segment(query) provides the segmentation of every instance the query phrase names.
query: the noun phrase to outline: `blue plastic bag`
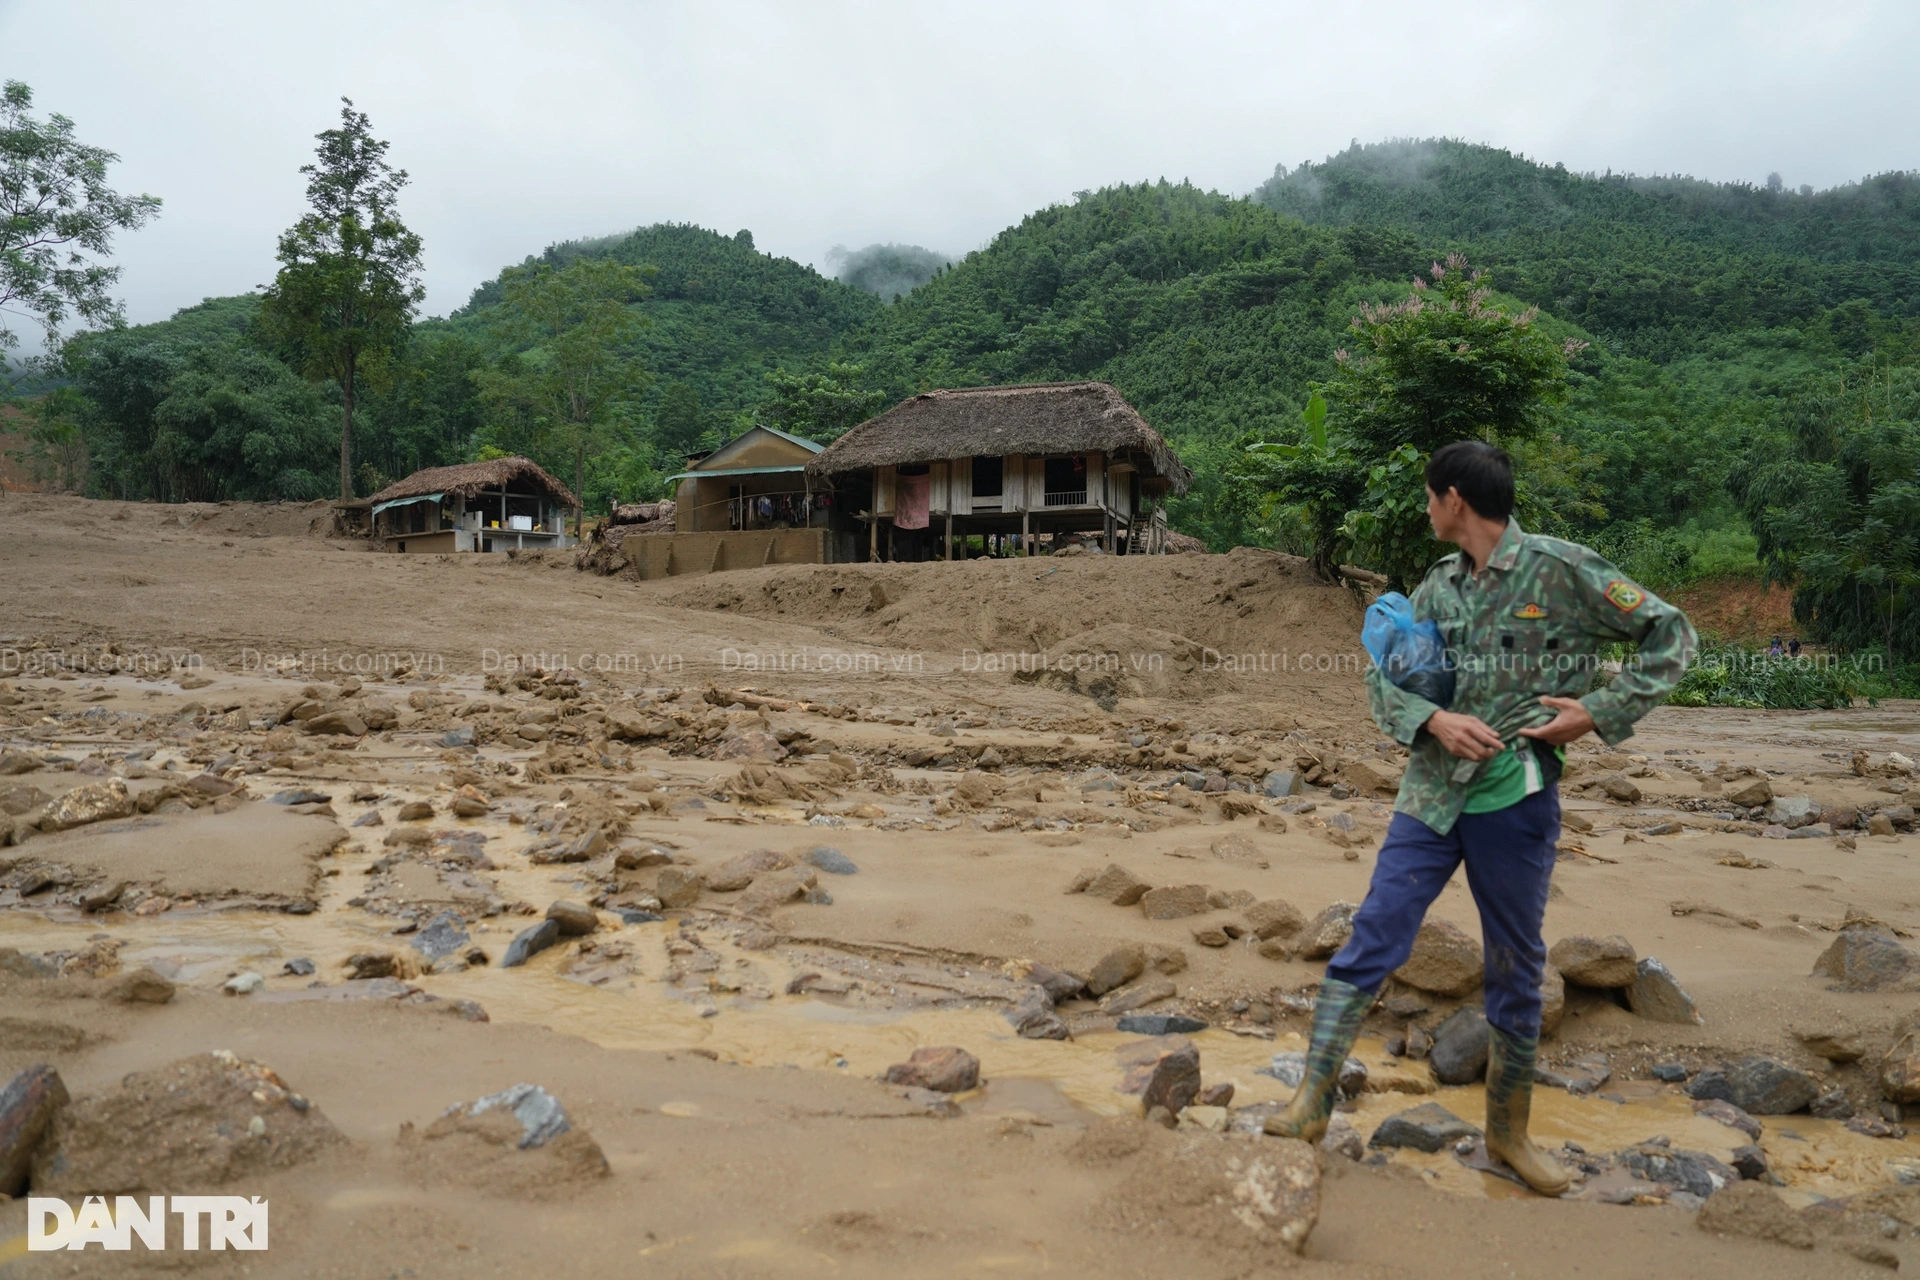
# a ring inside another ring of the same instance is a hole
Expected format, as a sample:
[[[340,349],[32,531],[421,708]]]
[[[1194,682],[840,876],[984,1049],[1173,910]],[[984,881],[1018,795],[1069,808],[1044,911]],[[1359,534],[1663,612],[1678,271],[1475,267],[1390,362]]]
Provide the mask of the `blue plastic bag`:
[[[1444,709],[1450,705],[1455,689],[1455,672],[1447,656],[1447,644],[1436,623],[1430,620],[1415,621],[1410,600],[1399,592],[1389,592],[1379,597],[1366,611],[1362,634],[1363,647],[1390,682]]]

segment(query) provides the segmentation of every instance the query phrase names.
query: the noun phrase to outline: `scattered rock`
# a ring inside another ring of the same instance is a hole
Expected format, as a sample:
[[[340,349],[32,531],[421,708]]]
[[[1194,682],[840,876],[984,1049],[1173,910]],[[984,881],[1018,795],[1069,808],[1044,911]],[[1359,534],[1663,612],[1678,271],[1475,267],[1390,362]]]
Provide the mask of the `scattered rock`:
[[[1159,1106],[1176,1116],[1196,1099],[1201,1085],[1199,1050],[1189,1042],[1183,1040],[1168,1052],[1159,1057],[1152,1067],[1141,1095],[1143,1114]]]
[[[292,976],[312,976],[317,971],[312,959],[301,957],[288,960],[283,966],[283,973]]]
[[[528,927],[515,936],[509,944],[502,958],[500,967],[507,968],[524,965],[530,957],[555,945],[561,936],[560,925],[553,919],[543,919],[539,924]]]
[[[817,876],[810,867],[790,867],[757,876],[737,901],[738,909],[748,914],[765,914],[780,906],[804,900],[831,903],[831,897],[817,891]]]
[[[1854,1109],[1844,1090],[1837,1086],[1825,1091],[1816,1096],[1808,1106],[1809,1113],[1817,1118],[1846,1121],[1854,1115]]]
[[[706,875],[705,888],[717,892],[734,892],[746,889],[756,877],[793,866],[792,862],[784,855],[772,850],[757,850],[738,855]]]
[[[1741,1181],[1710,1197],[1694,1219],[1698,1229],[1724,1236],[1741,1236],[1767,1240],[1804,1250],[1813,1250],[1816,1238],[1812,1229],[1767,1183],[1755,1180]]]
[[[1140,904],[1147,918],[1157,920],[1175,919],[1201,914],[1211,909],[1209,903],[1209,889],[1199,883],[1150,889],[1140,897]]]
[[[424,927],[409,938],[409,945],[431,964],[468,946],[471,939],[463,927],[462,919],[456,912],[446,911],[438,914]],[[299,973],[294,967],[299,961],[287,964],[287,972]]]
[[[1054,1009],[1052,1001],[1044,989],[1036,985],[1028,987],[1024,995],[1004,1014],[1022,1038],[1062,1040],[1071,1038],[1070,1030],[1064,1020]]]
[[[1557,1030],[1563,1019],[1565,1010],[1565,984],[1559,971],[1550,963],[1543,966],[1542,979],[1540,987],[1542,1006],[1540,1030],[1542,1035],[1551,1035]]]
[[[958,1046],[939,1046],[915,1049],[906,1062],[889,1067],[885,1075],[885,1082],[949,1094],[971,1090],[979,1085],[979,1063],[977,1058]]]
[[[30,1168],[61,1110],[71,1101],[57,1070],[45,1064],[29,1067],[15,1075],[0,1092],[0,1196],[21,1197],[27,1191]]]
[[[1741,1183],[1740,1176],[1734,1169],[1705,1153],[1673,1149],[1669,1146],[1644,1143],[1620,1153],[1621,1164],[1635,1175],[1648,1181],[1671,1186],[1705,1200],[1726,1188]]]
[[[1139,976],[1145,970],[1147,962],[1145,951],[1139,944],[1127,943],[1115,948],[1100,959],[1089,972],[1085,988],[1095,997],[1102,996]]]
[[[1429,1102],[1390,1116],[1377,1128],[1369,1140],[1368,1146],[1380,1148],[1402,1147],[1433,1153],[1462,1139],[1475,1139],[1481,1136],[1480,1130],[1447,1110],[1439,1104]]]
[[[1305,1077],[1306,1054],[1298,1051],[1285,1051],[1273,1055],[1267,1066],[1256,1069],[1256,1073],[1272,1077],[1291,1087],[1297,1088]],[[1364,1064],[1354,1057],[1344,1059],[1336,1075],[1336,1090],[1348,1097],[1356,1097],[1365,1090],[1368,1072]]]
[[[1756,777],[1727,793],[1724,798],[1730,803],[1741,808],[1749,809],[1769,804],[1773,798],[1772,787],[1765,777]]]
[[[496,1110],[511,1114],[518,1123],[520,1131],[515,1144],[521,1150],[539,1148],[568,1132],[573,1127],[560,1101],[541,1087],[521,1082],[501,1092],[450,1108],[442,1116],[477,1116]]]
[[[1256,902],[1245,908],[1243,915],[1248,928],[1256,939],[1263,941],[1297,935],[1306,925],[1305,917],[1291,904],[1279,898]]]
[[[1026,965],[1024,976],[1027,981],[1043,989],[1051,1002],[1055,1003],[1077,996],[1086,988],[1087,979],[1037,963]]]
[[[1794,830],[1820,821],[1824,810],[1818,802],[1807,796],[1777,797],[1767,806],[1767,820]]]
[[[1785,1115],[1804,1110],[1819,1092],[1816,1082],[1806,1073],[1773,1059],[1756,1055],[1744,1059],[1728,1068],[1703,1070],[1686,1086],[1688,1095],[1697,1100],[1720,1099],[1731,1103],[1752,1115]]]
[[[1560,1088],[1575,1096],[1585,1096],[1593,1093],[1611,1077],[1610,1061],[1605,1053],[1594,1051],[1578,1055],[1559,1066],[1536,1065],[1535,1080],[1553,1087]]]
[[[430,821],[436,814],[431,802],[423,801],[409,801],[402,805],[396,815],[396,820],[403,822]]]
[[[1176,1034],[1189,1034],[1205,1030],[1209,1024],[1203,1020],[1180,1014],[1132,1014],[1118,1018],[1117,1029],[1122,1032],[1147,1036],[1162,1036]]]
[[[1582,986],[1598,988],[1620,988],[1632,986],[1637,978],[1636,954],[1632,944],[1624,937],[1617,935],[1601,938],[1575,934],[1557,941],[1549,952],[1549,961],[1561,974],[1565,980]]]
[[[1880,931],[1864,928],[1849,928],[1843,930],[1814,963],[1812,974],[1836,979],[1831,991],[1875,991],[1906,988],[1920,971],[1920,955]]]
[[[1665,965],[1656,958],[1648,957],[1637,962],[1635,982],[1627,989],[1629,1006],[1635,1014],[1653,1021],[1687,1024],[1700,1024],[1704,1022],[1692,999]]]
[[[119,1003],[166,1004],[172,1000],[176,989],[174,983],[150,968],[144,967],[120,975],[111,982],[103,994],[109,999]]]
[[[1301,788],[1300,775],[1293,771],[1276,770],[1268,773],[1262,781],[1262,794],[1271,799],[1282,799],[1296,794]]]
[[[1695,1098],[1692,1104],[1693,1112],[1737,1130],[1753,1141],[1758,1141],[1762,1132],[1762,1124],[1741,1107],[1719,1097]]]
[[[346,962],[347,978],[351,981],[371,980],[398,976],[402,968],[398,956],[388,951],[356,953],[351,955]]]
[[[703,877],[697,872],[689,868],[669,865],[661,870],[656,881],[655,895],[663,906],[669,909],[690,907],[697,900],[703,886]]]
[[[1358,904],[1347,902],[1335,902],[1324,909],[1308,922],[1297,941],[1297,955],[1304,960],[1323,960],[1331,957],[1340,950],[1351,937],[1353,918],[1358,909]]]
[[[264,986],[266,981],[259,973],[248,971],[236,975],[225,982],[222,989],[229,995],[248,995]]]
[[[557,925],[562,936],[577,937],[592,933],[599,927],[598,914],[591,908],[581,904],[565,900],[557,900],[548,907],[545,918]]]
[[[1909,1028],[1903,1032],[1884,1056],[1877,1072],[1881,1087],[1887,1098],[1896,1103],[1905,1104],[1920,1102],[1920,1037]]]
[[[1176,994],[1173,982],[1163,977],[1150,977],[1111,993],[1101,1003],[1101,1012],[1110,1015],[1125,1014],[1159,1001],[1172,998]]]
[[[1638,804],[1643,796],[1637,785],[1623,775],[1614,774],[1600,780],[1599,786],[1611,799],[1628,804]]]
[[[1770,1170],[1769,1162],[1763,1149],[1756,1144],[1748,1143],[1733,1147],[1730,1163],[1743,1180],[1765,1179]]]
[[[1085,887],[1085,892],[1090,896],[1104,900],[1118,906],[1131,906],[1138,902],[1151,886],[1118,864],[1110,864]]]
[[[819,870],[829,874],[842,875],[856,874],[858,870],[857,865],[841,851],[827,846],[818,846],[807,851],[803,856],[805,861]]]
[[[1466,997],[1481,986],[1483,967],[1481,946],[1456,926],[1444,919],[1430,918],[1420,926],[1409,960],[1394,972],[1394,976],[1406,985],[1434,994],[1454,998]]]
[[[1434,1032],[1434,1042],[1429,1057],[1436,1078],[1443,1084],[1463,1085],[1484,1080],[1489,1054],[1489,1027],[1482,1011],[1475,1007],[1463,1007],[1448,1017]]]
[[[91,1194],[167,1193],[182,1186],[212,1188],[229,1184],[254,1185],[269,1173],[303,1163],[344,1140],[320,1111],[264,1065],[221,1050],[125,1077],[117,1086],[75,1100],[60,1112],[34,1160],[30,1181],[37,1194],[76,1197]]]
[[[40,831],[52,833],[100,821],[129,817],[136,811],[136,802],[121,779],[113,778],[103,782],[86,784],[68,791],[50,804],[38,823]]]

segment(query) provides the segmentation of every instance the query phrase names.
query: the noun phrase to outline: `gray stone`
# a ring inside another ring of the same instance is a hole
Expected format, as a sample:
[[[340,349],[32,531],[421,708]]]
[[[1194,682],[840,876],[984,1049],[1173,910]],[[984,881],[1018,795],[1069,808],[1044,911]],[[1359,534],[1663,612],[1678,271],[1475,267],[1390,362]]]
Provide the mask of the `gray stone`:
[[[1138,903],[1149,887],[1147,883],[1117,863],[1108,866],[1087,884],[1084,891],[1090,896],[1106,901],[1118,906],[1129,906]]]
[[[1146,918],[1157,920],[1177,919],[1204,913],[1210,909],[1208,887],[1198,883],[1149,889],[1139,900]]]
[[[1742,1179],[1751,1181],[1765,1179],[1769,1172],[1769,1163],[1763,1149],[1755,1144],[1749,1143],[1735,1147],[1732,1152],[1731,1165]]]
[[[304,804],[328,803],[333,797],[329,794],[306,788],[279,791],[267,799],[267,803],[286,806]]]
[[[1601,938],[1575,934],[1557,941],[1549,952],[1549,961],[1567,981],[1583,986],[1599,988],[1616,988],[1632,986],[1637,975],[1635,949],[1625,937],[1617,935]]]
[[[1465,997],[1480,987],[1483,974],[1482,947],[1454,924],[1442,919],[1430,918],[1420,925],[1409,960],[1394,972],[1394,977],[1407,985],[1432,994],[1455,998]]]
[[[594,932],[599,926],[598,914],[590,907],[566,900],[555,900],[546,911],[546,919],[557,924],[563,936],[582,936]]]
[[[1622,775],[1614,774],[1600,780],[1600,788],[1611,798],[1622,803],[1637,804],[1641,798],[1641,793],[1637,785]]]
[[[841,851],[827,846],[818,846],[807,851],[803,856],[804,860],[821,871],[837,875],[848,875],[857,874],[858,866]]]
[[[772,850],[757,850],[738,855],[707,874],[705,878],[706,888],[716,892],[733,892],[746,889],[757,877],[792,866],[792,862],[784,855]]]
[[[1843,1121],[1853,1117],[1854,1109],[1844,1090],[1838,1087],[1834,1087],[1816,1096],[1808,1106],[1809,1113],[1817,1118]]]
[[[1593,1093],[1611,1077],[1610,1062],[1606,1054],[1597,1051],[1580,1055],[1559,1066],[1536,1065],[1535,1081],[1560,1088],[1577,1097]]]
[[[1155,1062],[1141,1095],[1142,1114],[1150,1113],[1155,1107],[1163,1107],[1174,1116],[1194,1101],[1201,1087],[1200,1059],[1198,1049],[1189,1042],[1182,1042]]]
[[[521,1149],[539,1148],[570,1130],[570,1122],[559,1100],[539,1086],[521,1082],[497,1094],[488,1095],[462,1107],[451,1108],[447,1114],[463,1111],[474,1116],[498,1109],[510,1111],[522,1125],[522,1135],[517,1145]]]
[[[627,908],[620,908],[617,912],[623,924],[629,925],[658,922],[662,921],[666,918],[657,912],[641,909]]]
[[[0,1195],[18,1198],[26,1192],[30,1167],[43,1142],[47,1139],[58,1113],[69,1103],[69,1095],[56,1069],[43,1063],[25,1069],[14,1076],[0,1092]]]
[[[1088,986],[1085,978],[1038,963],[1032,963],[1026,972],[1025,980],[1043,989],[1051,1002],[1056,1003],[1079,995]]]
[[[1638,962],[1635,981],[1627,990],[1629,1006],[1635,1014],[1653,1021],[1698,1025],[1704,1021],[1691,998],[1671,972],[1657,958],[1647,957]]]
[[[1911,1023],[1896,1028],[1897,1040],[1884,1056],[1879,1066],[1878,1077],[1882,1090],[1892,1102],[1900,1104],[1920,1103],[1920,1037],[1912,1033]]]
[[[1724,1099],[1751,1115],[1785,1115],[1805,1109],[1819,1093],[1817,1083],[1806,1073],[1767,1057],[1753,1055],[1725,1069],[1710,1069],[1700,1072],[1688,1086],[1686,1092],[1696,1100]]]
[[[1261,941],[1298,934],[1305,926],[1306,921],[1299,911],[1283,899],[1270,899],[1256,902],[1246,908],[1243,913],[1247,926],[1255,938]]]
[[[439,914],[409,939],[409,944],[432,964],[468,945],[470,938],[464,929],[461,917],[455,912],[447,911]],[[291,962],[287,969],[293,972]]]
[[[1429,1059],[1436,1077],[1442,1084],[1463,1085],[1484,1081],[1489,1054],[1489,1027],[1482,1011],[1476,1007],[1463,1007],[1450,1016],[1436,1029]]]
[[[1772,800],[1773,794],[1769,781],[1763,777],[1757,777],[1726,794],[1725,798],[1729,803],[1748,809],[1766,805]]]
[[[1651,1073],[1656,1079],[1666,1083],[1681,1083],[1687,1080],[1690,1074],[1689,1070],[1685,1065],[1677,1063],[1658,1063],[1651,1068]]]
[[[1022,1038],[1064,1040],[1072,1037],[1066,1023],[1054,1009],[1053,1003],[1044,989],[1036,985],[1028,987],[1022,997],[1004,1015]]]
[[[1823,811],[1822,806],[1810,797],[1802,795],[1790,797],[1775,797],[1767,807],[1767,821],[1785,826],[1790,830],[1804,827],[1819,821]]]
[[[1818,822],[1790,829],[1788,838],[1797,839],[1806,839],[1827,838],[1833,836],[1834,830],[1830,825],[1824,822]]]
[[[559,925],[555,920],[547,919],[522,931],[513,938],[501,960],[501,968],[517,967],[525,964],[530,957],[555,945],[562,934]]]
[[[958,1046],[938,1046],[915,1049],[907,1062],[890,1066],[885,1076],[886,1083],[926,1089],[949,1094],[971,1090],[979,1084],[979,1063],[977,1058]]]
[[[1300,935],[1297,953],[1302,960],[1322,960],[1330,958],[1343,947],[1352,934],[1352,922],[1359,904],[1347,902],[1335,902],[1324,909],[1310,921]]]
[[[1762,1133],[1762,1124],[1747,1112],[1731,1102],[1719,1097],[1698,1098],[1692,1102],[1692,1109],[1695,1113],[1737,1130],[1751,1140],[1757,1141]]]
[[[1173,1034],[1188,1034],[1205,1030],[1209,1024],[1203,1020],[1179,1014],[1129,1014],[1118,1019],[1116,1026],[1120,1032],[1150,1036],[1159,1036]]]
[[[1479,1138],[1482,1131],[1435,1103],[1426,1103],[1388,1117],[1375,1131],[1369,1140],[1368,1146],[1380,1148],[1409,1148],[1433,1154],[1463,1138]]]
[[[293,976],[312,976],[316,971],[316,966],[311,959],[303,957],[287,960],[283,966],[283,973]]]
[[[1274,1055],[1267,1066],[1256,1069],[1256,1074],[1268,1075],[1291,1087],[1297,1088],[1305,1077],[1306,1054],[1298,1051],[1284,1051]],[[1343,1062],[1336,1076],[1336,1087],[1341,1094],[1352,1097],[1364,1091],[1368,1074],[1366,1066],[1356,1058],[1348,1057]]]
[[[704,885],[703,876],[688,867],[669,866],[662,869],[657,876],[655,895],[666,908],[682,908],[690,906],[696,901]]]
[[[1175,985],[1166,977],[1152,976],[1111,993],[1101,1002],[1101,1012],[1110,1015],[1125,1014],[1159,1001],[1172,998],[1176,993]]]
[[[471,748],[475,746],[475,731],[472,725],[461,725],[441,734],[438,740],[438,745],[448,748]]]
[[[1262,784],[1262,792],[1267,798],[1280,799],[1292,796],[1300,790],[1300,777],[1296,772],[1289,770],[1278,770],[1267,773]]]
[[[1742,1179],[1734,1169],[1706,1153],[1678,1150],[1646,1143],[1621,1153],[1621,1163],[1635,1175],[1648,1181],[1675,1187],[1704,1200]]]
[[[1144,949],[1138,944],[1128,943],[1115,948],[1100,959],[1089,972],[1085,988],[1097,998],[1132,980],[1144,971],[1147,962]]]
[[[1836,981],[1830,989],[1838,991],[1875,991],[1906,988],[1920,970],[1920,955],[1877,930],[1854,928],[1842,931],[1814,963],[1812,975],[1832,977]]]

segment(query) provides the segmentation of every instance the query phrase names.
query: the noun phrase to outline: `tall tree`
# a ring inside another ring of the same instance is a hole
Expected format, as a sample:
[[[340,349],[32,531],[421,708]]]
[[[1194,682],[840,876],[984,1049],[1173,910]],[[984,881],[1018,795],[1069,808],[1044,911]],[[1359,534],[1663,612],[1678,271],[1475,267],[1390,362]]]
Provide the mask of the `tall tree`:
[[[387,164],[388,142],[373,137],[368,116],[343,97],[340,127],[318,133],[317,163],[304,166],[310,211],[280,237],[277,255],[282,267],[263,298],[262,318],[269,331],[290,345],[308,377],[333,382],[340,388],[343,403],[339,447],[339,496],[342,501],[352,498],[352,438],[356,377],[383,380],[391,355],[404,339],[425,289],[419,282],[421,239],[400,221],[394,205],[409,175]]]
[[[503,273],[499,336],[522,351],[473,374],[496,431],[526,433],[538,448],[562,454],[572,462],[576,496],[585,494],[587,458],[618,442],[616,429],[652,380],[640,360],[626,351],[650,320],[632,305],[650,294],[651,269],[625,265],[610,259],[582,257],[561,268],[537,261]],[[581,512],[575,508],[576,535]]]
[[[9,313],[34,319],[45,328],[49,350],[56,344],[58,330],[70,312],[91,323],[105,326],[121,321],[121,305],[109,293],[122,271],[88,257],[108,255],[115,230],[138,228],[158,214],[162,201],[152,195],[122,196],[107,185],[107,167],[119,159],[115,153],[77,141],[72,120],[57,114],[41,121],[28,114],[33,94],[25,83],[8,80],[0,90],[0,350],[16,346],[19,338],[5,323]]]

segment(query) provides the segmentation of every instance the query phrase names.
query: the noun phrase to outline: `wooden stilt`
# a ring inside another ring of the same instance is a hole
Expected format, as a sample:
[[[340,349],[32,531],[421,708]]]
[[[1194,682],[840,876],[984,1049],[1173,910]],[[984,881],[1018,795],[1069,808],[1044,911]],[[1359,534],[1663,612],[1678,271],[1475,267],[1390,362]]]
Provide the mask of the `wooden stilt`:
[[[1030,512],[1022,509],[1022,522],[1020,538],[1020,553],[1023,557],[1031,555]]]
[[[953,517],[950,511],[945,518],[945,524],[943,558],[949,562],[953,561]]]
[[[869,563],[877,563],[879,559],[878,541],[879,529],[878,516],[870,518],[870,536]]]

